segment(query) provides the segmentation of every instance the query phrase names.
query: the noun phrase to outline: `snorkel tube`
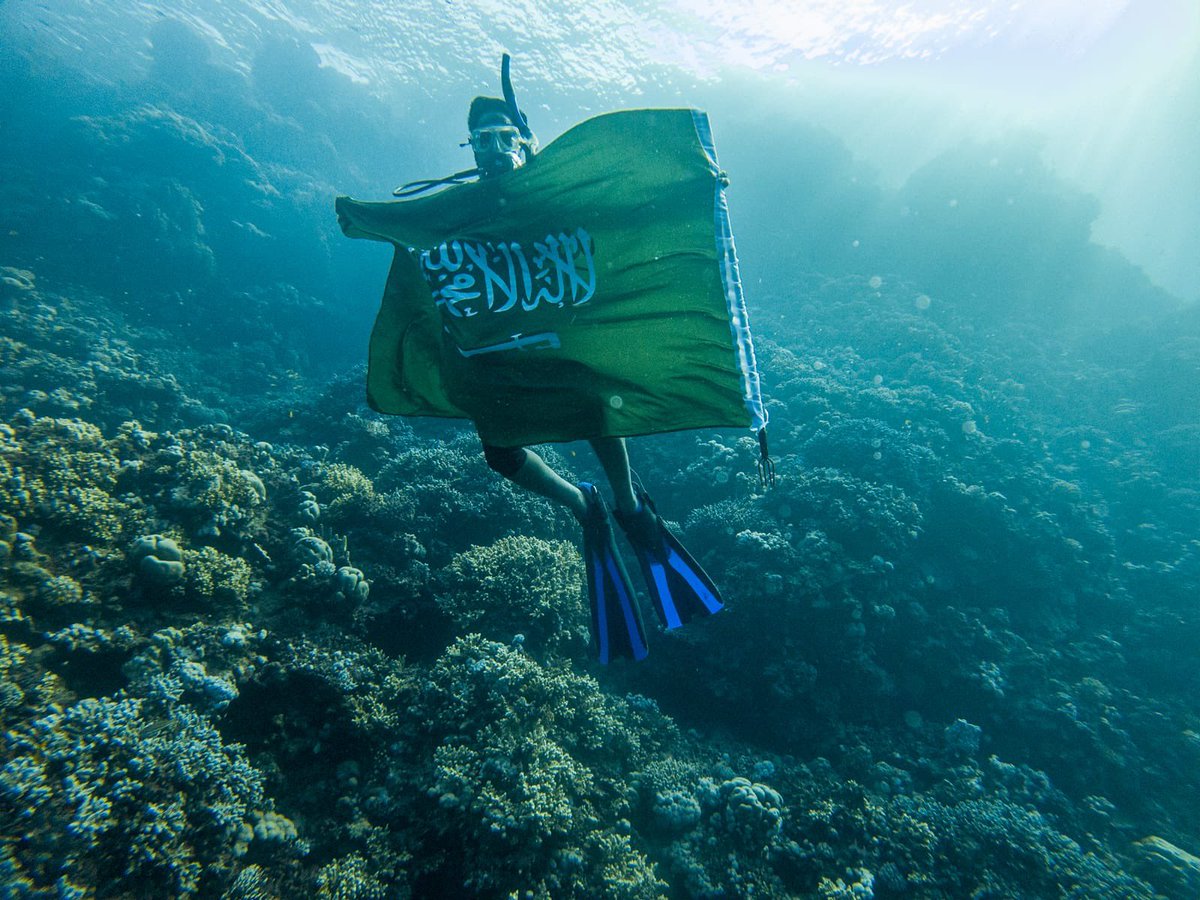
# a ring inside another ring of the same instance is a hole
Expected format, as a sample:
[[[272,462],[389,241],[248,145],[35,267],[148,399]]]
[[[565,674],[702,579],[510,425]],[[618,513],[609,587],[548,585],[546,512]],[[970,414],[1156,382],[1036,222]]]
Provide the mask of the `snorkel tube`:
[[[502,55],[501,77],[503,97],[510,110],[511,116],[523,139],[531,145],[531,149],[536,153],[537,143],[536,138],[529,126],[527,118],[518,107],[511,81],[510,71],[511,57],[507,52]]]

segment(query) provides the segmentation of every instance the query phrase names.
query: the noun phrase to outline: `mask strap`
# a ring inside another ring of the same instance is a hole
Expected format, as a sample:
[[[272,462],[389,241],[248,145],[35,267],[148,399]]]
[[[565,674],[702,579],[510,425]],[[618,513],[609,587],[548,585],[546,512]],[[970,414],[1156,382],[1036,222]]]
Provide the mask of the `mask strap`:
[[[402,199],[410,198],[438,187],[461,184],[471,177],[479,176],[480,172],[478,168],[472,168],[438,179],[421,180],[407,183],[393,190],[393,196]]]

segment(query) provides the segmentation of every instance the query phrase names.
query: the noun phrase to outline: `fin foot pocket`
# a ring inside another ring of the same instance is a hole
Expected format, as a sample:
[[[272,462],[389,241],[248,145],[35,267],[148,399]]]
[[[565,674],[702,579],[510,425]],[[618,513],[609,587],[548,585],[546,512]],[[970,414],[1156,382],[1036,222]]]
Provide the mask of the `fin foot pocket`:
[[[600,661],[606,664],[614,658],[623,657],[640,660],[648,656],[648,645],[639,605],[615,542],[609,511],[598,489],[590,483],[584,482],[578,484],[588,505],[582,521],[584,536],[584,554],[591,613],[591,629],[595,650]]]
[[[640,508],[634,513],[614,512],[614,516],[624,531],[636,554],[657,613],[664,627],[670,630],[681,626],[696,617],[714,614],[723,608],[723,600],[711,579],[661,520],[649,495],[639,485],[637,492]]]

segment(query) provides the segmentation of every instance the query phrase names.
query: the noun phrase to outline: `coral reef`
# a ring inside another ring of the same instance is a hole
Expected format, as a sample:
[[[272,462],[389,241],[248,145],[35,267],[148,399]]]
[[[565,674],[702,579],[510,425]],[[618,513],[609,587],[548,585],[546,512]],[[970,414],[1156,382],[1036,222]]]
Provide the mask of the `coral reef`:
[[[795,420],[774,491],[758,494],[750,446],[669,436],[647,442],[644,474],[664,510],[689,510],[679,532],[727,591],[728,613],[656,639],[650,663],[588,677],[582,568],[567,515],[494,482],[470,437],[374,428],[342,405],[340,381],[312,409],[312,429],[344,437],[321,445],[291,424],[267,443],[227,425],[88,420],[96,404],[81,403],[72,418],[13,409],[3,435],[3,639],[0,704],[5,723],[4,816],[37,840],[3,848],[7,877],[35,896],[112,881],[126,889],[253,897],[309,891],[325,897],[529,893],[534,896],[797,895],[880,898],[1036,890],[1134,897],[1187,889],[1193,813],[1161,785],[1195,761],[1197,727],[1170,729],[1179,673],[1155,662],[1168,629],[1193,628],[1185,583],[1200,572],[1181,493],[1168,504],[1149,460],[1114,450],[1120,482],[1121,519],[1099,513],[1113,466],[1048,437],[1011,387],[950,377],[969,362],[949,334],[917,369],[940,376],[938,392],[911,386],[895,364],[850,353],[820,369],[771,344],[778,421]],[[709,726],[802,756],[764,757],[704,733]],[[112,758],[104,775],[65,777],[61,760]],[[131,808],[121,778],[147,786],[154,810]],[[913,314],[876,315],[869,328],[906,327]],[[1016,443],[990,436],[997,423],[1027,433]],[[861,373],[878,371],[884,384],[851,390]],[[679,471],[672,460],[699,448],[700,463]],[[119,853],[154,835],[134,865]],[[17,360],[42,351],[34,328]],[[1149,837],[1167,820],[1178,843]],[[857,352],[888,344],[873,332]],[[164,770],[181,753],[195,766]],[[1134,615],[1133,597],[1157,597]],[[53,860],[80,860],[68,873]]]
[[[1179,634],[1196,633],[1189,602],[1200,556],[1187,528],[1190,501],[1125,434],[1057,437],[1010,383],[966,380],[972,363],[945,323],[920,322],[923,359],[883,360],[887,329],[909,329],[915,313],[876,309],[861,326],[868,333],[820,367],[768,342],[777,420],[787,432],[777,488],[759,494],[749,444],[671,436],[646,441],[643,475],[664,510],[687,511],[679,533],[725,589],[728,613],[655,639],[651,662],[589,675],[582,569],[569,515],[494,481],[470,435],[372,427],[336,382],[312,404],[305,429],[290,419],[265,442],[222,422],[181,424],[186,394],[157,422],[99,416],[99,386],[79,381],[72,412],[11,405],[2,437],[0,712],[5,730],[4,821],[33,839],[3,846],[5,877],[32,896],[91,889],[103,880],[129,892],[265,897],[310,892],[326,897],[428,896],[455,890],[485,895],[648,897],[756,895],[888,898],[1024,891],[1134,897],[1189,889],[1196,814],[1167,785],[1196,761],[1198,727],[1174,702],[1192,683]],[[10,315],[28,344],[7,349],[15,363],[50,351],[22,299],[42,283],[30,278]],[[149,369],[140,385],[125,383],[128,409],[150,410],[162,379]],[[673,463],[684,452],[699,458],[683,471]],[[786,755],[750,753],[750,742]],[[545,453],[566,472],[571,458]]]

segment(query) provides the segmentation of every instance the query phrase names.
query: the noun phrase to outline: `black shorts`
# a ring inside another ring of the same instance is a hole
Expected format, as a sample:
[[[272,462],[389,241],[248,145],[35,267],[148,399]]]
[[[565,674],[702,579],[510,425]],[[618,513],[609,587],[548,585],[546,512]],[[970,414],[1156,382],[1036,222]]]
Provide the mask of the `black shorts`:
[[[483,450],[486,461],[489,467],[506,478],[512,478],[525,462],[528,452],[522,447],[503,448],[483,443]]]

